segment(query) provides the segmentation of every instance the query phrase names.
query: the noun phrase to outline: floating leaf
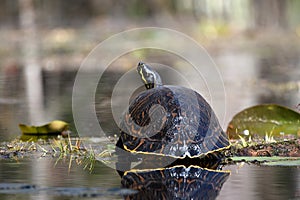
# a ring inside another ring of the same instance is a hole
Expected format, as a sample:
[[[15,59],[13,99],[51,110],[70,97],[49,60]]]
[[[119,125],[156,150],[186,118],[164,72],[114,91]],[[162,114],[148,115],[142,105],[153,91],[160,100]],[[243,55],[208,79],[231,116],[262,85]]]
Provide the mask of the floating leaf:
[[[275,138],[289,136],[297,137],[300,136],[300,113],[294,111],[288,108],[279,105],[271,104],[264,105],[259,105],[245,109],[236,115],[229,124],[227,129],[227,133],[231,139],[239,139],[238,135],[247,136],[258,136],[263,139],[267,134],[269,138],[271,135]]]
[[[248,156],[235,156],[230,158],[232,161],[239,162],[245,161],[246,162],[252,162],[256,161],[264,163],[264,164],[268,163],[272,163],[289,162],[300,161],[300,158],[296,157],[282,157],[276,156],[268,157],[258,156],[260,157]]]
[[[34,135],[39,135],[56,134],[60,134],[64,131],[67,131],[69,126],[66,122],[58,120],[56,120],[41,126],[31,126],[23,124],[19,124],[19,128],[20,128],[23,134]]]
[[[24,135],[23,133],[19,139],[22,141],[31,141],[36,142],[40,140],[47,140],[51,138],[55,138],[58,136],[54,134],[47,135],[45,134],[29,134],[25,133]]]
[[[299,167],[300,165],[300,158],[293,160],[283,160],[270,162],[262,163],[262,165],[269,166],[283,166],[290,167],[294,166]]]

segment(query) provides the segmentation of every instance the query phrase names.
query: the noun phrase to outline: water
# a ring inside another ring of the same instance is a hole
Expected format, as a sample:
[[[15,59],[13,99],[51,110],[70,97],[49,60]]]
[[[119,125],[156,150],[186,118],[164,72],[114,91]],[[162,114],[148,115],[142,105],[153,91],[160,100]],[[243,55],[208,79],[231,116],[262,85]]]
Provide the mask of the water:
[[[240,199],[241,197],[246,200],[257,199],[300,199],[300,183],[299,185],[300,170],[299,168],[281,167],[268,167],[248,165],[247,164],[241,167],[237,166],[228,166],[224,169],[231,170],[231,175],[223,187],[218,198],[219,199]]]
[[[100,162],[95,163],[93,171],[86,169],[81,165],[77,165],[75,160],[73,161],[71,169],[69,167],[70,161],[68,158],[59,160],[52,158],[42,158],[38,159],[26,159],[19,161],[0,160],[0,167],[1,171],[0,176],[1,183],[22,183],[30,185],[35,185],[36,189],[28,192],[24,191],[18,191],[12,194],[4,194],[11,192],[8,190],[6,191],[0,190],[0,199],[10,199],[15,197],[17,199],[71,199],[85,195],[95,195],[103,199],[123,199],[118,194],[120,190],[120,178],[114,170],[106,166]],[[89,194],[89,191],[80,191],[87,188],[91,189],[95,188],[98,192]]]
[[[19,161],[0,160],[0,167],[1,171],[0,176],[1,184],[6,183],[19,183],[31,185],[35,185],[35,188],[26,191],[16,190],[12,193],[8,190],[0,190],[0,198],[4,200],[13,198],[18,199],[63,199],[84,198],[88,199],[94,196],[99,199],[123,199],[123,195],[127,195],[130,191],[120,189],[121,185],[121,179],[117,172],[101,163],[97,162],[92,172],[83,168],[83,166],[74,163],[69,170],[69,160],[59,160],[44,158],[38,159],[26,159]],[[246,164],[242,166],[236,165],[227,166],[222,170],[229,170],[231,173],[221,188],[217,199],[240,199],[241,197],[246,200],[259,199],[300,199],[300,169],[287,167],[266,167],[250,165]]]
[[[222,97],[222,89],[212,91],[221,99],[213,99],[215,111],[218,115],[224,129],[234,114],[249,106],[261,103],[278,103],[296,109],[296,105],[300,103],[299,84],[300,71],[297,53],[281,55],[284,60],[258,54],[249,51],[228,51],[226,53],[212,54],[223,79],[226,93],[225,113]],[[73,189],[78,192],[82,188],[91,188],[96,187],[100,192],[98,199],[123,199],[120,188],[121,184],[121,179],[114,169],[110,168],[98,161],[92,173],[80,166],[73,164],[69,172],[69,159],[57,160],[53,158],[40,158],[38,159],[0,160],[0,183],[20,183],[33,184],[39,187],[46,188],[45,191],[8,194],[0,194],[0,199],[72,199],[69,189]],[[243,166],[226,166],[224,170],[230,170],[231,174],[222,187],[218,199],[267,199],[300,199],[300,172],[298,168],[284,167],[262,167],[250,165]],[[13,70],[3,71],[0,75],[0,107],[1,111],[0,122],[0,141],[9,140],[19,136],[18,123],[32,123],[24,81],[22,67],[18,67]],[[140,81],[135,72],[129,73],[130,81],[125,84],[121,84],[120,94],[112,103],[111,98],[114,88],[127,69],[139,61],[133,61],[132,56],[129,60],[126,56],[114,62],[110,68],[106,70],[97,88],[95,106],[98,119],[103,130],[108,135],[114,135],[119,132],[110,106],[113,104],[122,107],[116,109],[122,110],[123,104],[128,102],[127,94],[132,94],[136,88],[130,86],[136,86],[135,83]],[[43,73],[43,98],[42,105],[37,106],[36,112],[41,116],[39,123],[44,123],[55,119],[59,119],[69,122],[72,130],[76,132],[72,111],[72,91],[77,69],[67,70],[57,70],[45,69]],[[163,80],[169,84],[177,84],[188,85],[199,80],[199,87],[192,86],[201,92],[205,97],[210,97],[202,81],[195,77],[188,78],[188,82],[174,71],[170,72],[161,67]],[[162,56],[150,52],[147,59],[159,63],[159,62],[173,66],[179,71],[191,69],[188,63],[173,55],[167,54]],[[90,119],[85,119],[85,131],[82,136],[100,136],[104,133],[92,132],[94,124],[89,124]],[[87,88],[91,77],[95,76],[92,71],[87,71],[86,76]],[[56,191],[63,189],[66,193]],[[64,190],[63,186],[69,188]]]

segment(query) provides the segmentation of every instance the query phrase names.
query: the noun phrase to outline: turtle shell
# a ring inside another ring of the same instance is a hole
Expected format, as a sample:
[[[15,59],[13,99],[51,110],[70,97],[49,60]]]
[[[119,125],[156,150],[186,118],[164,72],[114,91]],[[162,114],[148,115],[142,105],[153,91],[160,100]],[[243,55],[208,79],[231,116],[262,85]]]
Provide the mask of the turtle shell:
[[[121,132],[119,145],[126,150],[131,152],[164,155],[179,158],[184,158],[187,156],[191,158],[203,156],[209,153],[215,153],[230,146],[229,139],[222,129],[215,114],[210,106],[200,94],[193,90],[187,88],[176,86],[160,86],[145,91],[141,93],[133,100],[129,106],[129,110],[125,114],[120,126]]]

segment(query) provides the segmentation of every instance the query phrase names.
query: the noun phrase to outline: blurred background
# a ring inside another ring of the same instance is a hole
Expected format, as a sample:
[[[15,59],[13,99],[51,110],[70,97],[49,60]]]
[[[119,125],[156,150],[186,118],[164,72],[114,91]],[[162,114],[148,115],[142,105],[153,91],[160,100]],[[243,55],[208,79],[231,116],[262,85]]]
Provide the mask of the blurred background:
[[[39,125],[56,119],[67,121],[71,126],[72,131],[76,132],[72,110],[72,92],[76,74],[83,61],[98,44],[113,35],[133,28],[150,27],[163,27],[181,32],[189,36],[205,48],[215,63],[223,79],[226,97],[221,99],[224,89],[219,85],[213,92],[221,97],[215,100],[214,110],[221,120],[224,129],[235,114],[250,106],[265,103],[276,103],[296,110],[300,100],[300,0],[163,0],[129,0],[125,1],[107,0],[1,0],[0,13],[0,141],[6,141],[20,136],[19,123]],[[14,161],[2,159],[0,165],[0,181],[5,182],[33,183],[38,186],[89,187],[120,188],[120,179],[115,171],[100,162],[96,163],[92,174],[74,163],[71,169],[72,159],[62,158],[60,161],[52,158],[22,160]],[[240,199],[242,194],[244,199],[293,199],[300,196],[300,174],[297,168],[251,166],[247,165],[227,166],[232,174],[220,193],[219,199]],[[101,126],[107,135],[119,134],[118,128],[112,116],[111,105],[111,97],[115,86],[125,73],[135,68],[139,60],[171,66],[178,71],[188,71],[192,67],[182,58],[169,52],[155,49],[140,49],[121,56],[112,62],[108,69],[99,58],[98,65],[85,71],[86,89],[97,67],[105,69],[97,88],[95,106]],[[185,82],[164,68],[158,68],[165,84],[185,85]],[[20,194],[22,199],[58,199],[46,194]],[[201,84],[193,88],[206,97],[207,91]],[[93,133],[87,118],[86,129],[87,135],[98,136],[98,133]],[[127,95],[131,84],[126,82],[121,89]],[[188,77],[189,83],[197,83],[201,77]],[[122,104],[126,102],[121,94],[115,102]],[[0,195],[1,199],[11,199],[11,195]],[[132,80],[140,80],[135,73]],[[183,49],[192,54],[191,49]],[[160,37],[160,35],[153,35],[150,37]]]
[[[68,121],[75,132],[72,113],[72,91],[76,73],[85,57],[101,42],[114,34],[134,28],[147,27],[162,27],[177,30],[191,37],[206,49],[216,64],[222,76],[226,92],[226,112],[223,126],[224,130],[233,115],[247,107],[262,103],[275,103],[287,106],[295,110],[300,100],[300,14],[300,1],[296,0],[184,0],[168,0],[164,1],[154,0],[102,1],[94,0],[2,0],[0,10],[0,111],[0,141],[14,138],[20,134],[18,123],[38,124],[58,119]],[[135,67],[138,60],[159,63],[183,69],[186,64],[181,58],[165,52],[146,49],[132,52],[115,60],[105,72],[97,90],[96,103],[98,118],[107,133],[113,135],[117,133],[118,129],[111,116],[110,100],[112,91],[119,78],[127,71]],[[172,81],[172,77],[163,74],[166,80]],[[93,74],[92,69],[85,73]]]

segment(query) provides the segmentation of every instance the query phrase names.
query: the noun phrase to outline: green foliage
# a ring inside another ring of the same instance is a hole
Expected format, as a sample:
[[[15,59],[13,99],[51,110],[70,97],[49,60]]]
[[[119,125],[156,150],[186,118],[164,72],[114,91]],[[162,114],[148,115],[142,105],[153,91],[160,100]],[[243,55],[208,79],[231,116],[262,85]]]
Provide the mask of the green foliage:
[[[267,166],[280,166],[284,167],[282,166],[287,167],[299,167],[300,165],[300,158],[297,158],[293,159],[288,159],[284,160],[284,159],[281,160],[268,162],[262,163],[262,165]]]
[[[238,135],[241,141],[242,145],[242,147],[247,147],[248,145],[248,144],[245,139],[246,138],[241,137],[243,136]]]
[[[279,157],[275,156],[271,157],[253,157],[255,156],[249,157],[244,156],[242,157],[233,157],[229,158],[233,161],[238,162],[254,162],[252,161],[262,162],[264,166],[265,165],[275,165],[276,162],[278,164],[282,163],[286,163],[290,162],[290,163],[298,161],[298,165],[300,165],[300,158],[286,157]]]
[[[231,139],[238,139],[238,135],[247,136],[257,136],[261,138],[265,137],[265,141],[270,142],[277,138],[284,138],[289,136],[298,137],[300,134],[300,114],[288,108],[279,105],[271,104],[267,104],[265,105],[259,105],[245,109],[236,115],[234,117],[228,126],[227,131]]]

